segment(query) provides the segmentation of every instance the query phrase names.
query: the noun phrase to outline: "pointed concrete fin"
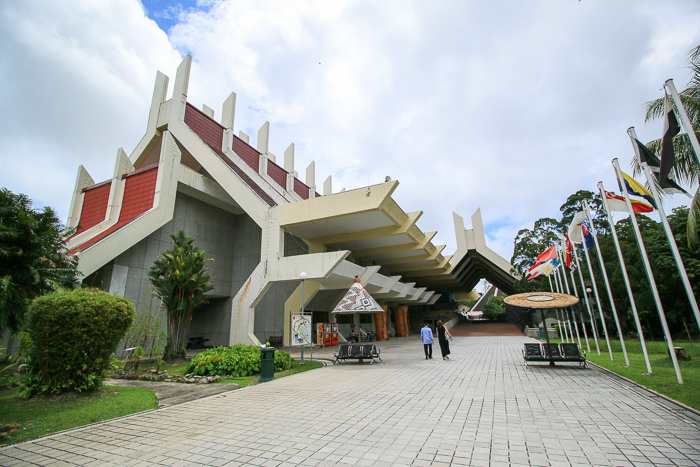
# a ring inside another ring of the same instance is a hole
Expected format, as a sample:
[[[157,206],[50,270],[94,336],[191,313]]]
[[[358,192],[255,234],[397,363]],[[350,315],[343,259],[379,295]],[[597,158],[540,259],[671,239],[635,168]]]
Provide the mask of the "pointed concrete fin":
[[[257,148],[258,152],[264,154],[268,152],[269,142],[269,123],[267,120],[261,127],[258,132],[257,139]]]
[[[214,110],[205,104],[204,103],[202,109],[203,113],[204,113],[211,118],[214,119],[215,114]]]
[[[364,272],[361,274],[359,278],[361,283],[368,284],[370,283],[371,279],[381,268],[381,266],[369,266],[367,267],[366,267]]]
[[[284,153],[284,169],[289,173],[294,173],[294,165],[295,147],[294,143],[291,143]]]
[[[340,191],[341,193],[346,191],[346,189],[344,186]]]
[[[268,153],[268,159],[273,162],[276,163],[276,157],[273,153],[269,152]]]
[[[235,115],[236,99],[236,95],[233,91],[228,97],[223,104],[222,109],[222,119],[221,123],[224,128],[228,129],[232,129],[234,125]]]
[[[192,59],[192,55],[186,55],[177,69],[176,75],[170,107],[171,117],[180,121],[184,120],[185,110],[186,106],[190,74]]]
[[[74,192],[79,194],[83,189],[87,187],[96,184],[92,178],[84,167],[83,165],[79,165]]]
[[[113,178],[117,179],[121,178],[121,176],[134,170],[134,167],[123,148],[119,148],[117,151],[116,161],[113,176]]]
[[[249,135],[248,135],[241,130],[239,132],[239,138],[248,144],[250,143],[250,140]]]
[[[310,187],[311,188],[315,188],[315,161],[312,161],[309,165],[306,170],[306,182],[305,180],[306,185]]]
[[[324,196],[331,195],[332,193],[332,176],[328,176],[323,185],[323,194]]]
[[[152,97],[151,107],[149,112],[148,127],[149,130],[154,131],[157,125],[158,117],[160,109],[160,105],[167,99],[167,92],[169,79],[166,75],[159,71],[158,70],[157,74]]]
[[[78,226],[82,210],[83,195],[82,190],[89,186],[94,185],[94,181],[87,171],[84,166],[80,165],[77,172],[76,181],[66,224],[67,228],[74,228]]]
[[[472,222],[472,227],[474,234],[474,239],[478,249],[480,247],[486,248],[485,235],[483,227],[483,223],[480,211],[480,208],[478,208],[471,218]]]

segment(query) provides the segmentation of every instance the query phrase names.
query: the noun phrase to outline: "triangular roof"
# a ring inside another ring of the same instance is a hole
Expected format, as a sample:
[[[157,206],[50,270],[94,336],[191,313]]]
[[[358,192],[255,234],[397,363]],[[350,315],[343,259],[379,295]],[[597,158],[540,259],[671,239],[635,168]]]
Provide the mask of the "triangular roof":
[[[363,312],[367,313],[372,312],[383,312],[385,311],[366,290],[362,286],[358,277],[356,277],[354,282],[343,298],[334,309],[331,313],[359,313]]]

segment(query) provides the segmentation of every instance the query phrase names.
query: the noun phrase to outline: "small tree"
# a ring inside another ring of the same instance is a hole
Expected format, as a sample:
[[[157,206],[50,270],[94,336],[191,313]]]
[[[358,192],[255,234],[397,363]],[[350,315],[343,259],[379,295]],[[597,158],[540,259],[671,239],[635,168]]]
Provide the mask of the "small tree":
[[[22,393],[24,397],[45,393],[56,394],[69,390],[80,392],[95,390],[102,386],[111,357],[135,316],[134,306],[128,300],[96,289],[80,289],[73,291],[50,294],[37,298],[31,305],[27,320],[27,329],[23,343],[29,358],[29,377]]]
[[[27,308],[33,299],[53,291],[73,288],[78,284],[77,259],[73,256],[69,255],[64,245],[65,238],[69,235],[56,214],[49,206],[40,211],[34,210],[31,201],[26,195],[13,193],[4,187],[0,191],[0,333],[8,329],[15,333],[21,328]]]
[[[154,288],[155,294],[162,302],[167,312],[169,319],[169,338],[167,350],[168,355],[172,357],[184,350],[184,343],[189,331],[193,311],[201,305],[207,303],[204,294],[214,288],[211,284],[210,276],[206,272],[205,263],[214,259],[204,259],[206,252],[193,245],[195,238],[188,236],[182,231],[170,235],[175,245],[154,262],[147,274]]]

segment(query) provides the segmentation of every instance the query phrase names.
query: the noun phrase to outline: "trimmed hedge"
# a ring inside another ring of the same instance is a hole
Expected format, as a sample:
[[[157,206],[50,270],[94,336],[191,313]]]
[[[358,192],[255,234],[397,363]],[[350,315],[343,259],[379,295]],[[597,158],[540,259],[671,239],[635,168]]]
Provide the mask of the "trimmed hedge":
[[[238,344],[230,347],[216,347],[197,354],[190,362],[185,369],[185,373],[201,376],[229,376],[240,377],[252,375],[260,372],[260,359],[261,351],[259,346]],[[289,368],[289,353],[277,350],[275,353],[274,364],[275,371],[281,371]]]
[[[131,302],[124,298],[109,294],[97,289],[80,289],[72,291],[50,294],[37,298],[30,307],[28,316],[25,347],[29,358],[29,374],[27,383],[22,392],[24,398],[37,394],[58,394],[70,390],[81,392],[99,389],[104,382],[112,354],[134,320],[136,313]]]

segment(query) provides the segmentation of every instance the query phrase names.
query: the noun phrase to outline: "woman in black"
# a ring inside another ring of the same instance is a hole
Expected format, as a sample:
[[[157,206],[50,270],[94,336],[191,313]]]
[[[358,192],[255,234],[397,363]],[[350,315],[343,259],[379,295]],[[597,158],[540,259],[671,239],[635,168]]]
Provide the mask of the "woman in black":
[[[451,341],[452,337],[449,331],[443,324],[442,320],[437,320],[437,326],[436,331],[442,355],[444,360],[449,358],[450,351],[448,337]]]

